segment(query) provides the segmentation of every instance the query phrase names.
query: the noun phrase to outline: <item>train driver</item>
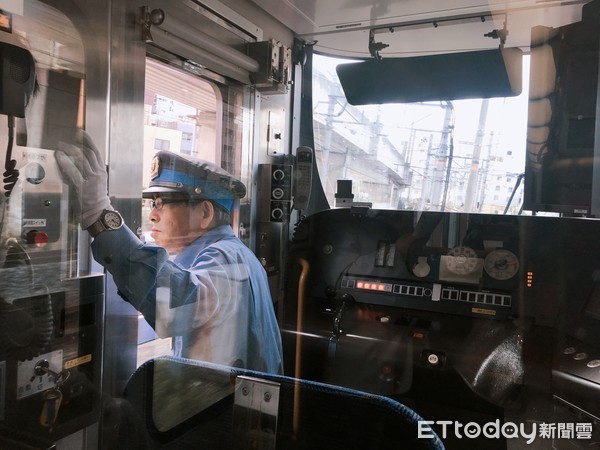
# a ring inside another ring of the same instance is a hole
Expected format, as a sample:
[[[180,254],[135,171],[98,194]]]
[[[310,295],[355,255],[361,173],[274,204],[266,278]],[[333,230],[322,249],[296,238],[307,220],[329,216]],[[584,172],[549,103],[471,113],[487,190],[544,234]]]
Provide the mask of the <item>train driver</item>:
[[[247,194],[244,184],[212,163],[165,151],[156,154],[153,161],[150,186],[142,192],[152,208],[149,216],[156,245],[145,244],[125,225],[119,213],[114,210],[107,195],[107,175],[102,155],[84,132],[82,146],[68,145],[56,152],[56,159],[63,174],[80,198],[79,218],[82,229],[87,229],[93,238],[92,247],[93,257],[111,273],[122,297],[141,312],[160,337],[173,337],[173,353],[177,356],[272,373],[282,373],[282,346],[265,270],[251,251],[236,237],[230,224],[230,216],[235,200]]]

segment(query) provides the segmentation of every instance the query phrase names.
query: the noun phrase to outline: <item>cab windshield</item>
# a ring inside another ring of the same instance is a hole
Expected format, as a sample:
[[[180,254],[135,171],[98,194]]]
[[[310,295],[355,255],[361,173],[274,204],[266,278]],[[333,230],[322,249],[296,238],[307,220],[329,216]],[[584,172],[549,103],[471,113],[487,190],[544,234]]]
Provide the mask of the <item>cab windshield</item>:
[[[352,180],[354,202],[365,202],[378,209],[420,210],[498,214],[521,214],[523,199],[523,180],[525,168],[528,100],[529,57],[523,59],[523,91],[516,97],[396,104],[353,106],[347,102],[335,69],[336,65],[350,61],[315,54],[313,82],[313,115],[316,159],[324,190],[330,205],[334,205],[338,180]]]

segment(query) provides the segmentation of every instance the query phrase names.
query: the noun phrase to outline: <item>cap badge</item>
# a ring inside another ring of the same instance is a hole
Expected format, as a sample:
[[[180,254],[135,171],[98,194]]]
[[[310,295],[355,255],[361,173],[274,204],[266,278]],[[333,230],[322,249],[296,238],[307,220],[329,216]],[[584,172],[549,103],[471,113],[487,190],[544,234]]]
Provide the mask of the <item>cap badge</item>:
[[[153,180],[159,176],[161,167],[160,166],[160,157],[156,156],[155,156],[152,161],[151,166],[151,179]]]

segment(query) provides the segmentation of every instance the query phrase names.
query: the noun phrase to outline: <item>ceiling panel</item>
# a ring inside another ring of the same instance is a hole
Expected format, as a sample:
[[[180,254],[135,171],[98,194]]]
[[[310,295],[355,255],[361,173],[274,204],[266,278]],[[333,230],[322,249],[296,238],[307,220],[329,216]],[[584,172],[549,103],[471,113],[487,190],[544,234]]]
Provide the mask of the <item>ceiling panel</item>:
[[[350,57],[369,57],[369,29],[381,28],[383,32],[376,34],[376,41],[388,44],[387,48],[381,51],[381,56],[397,56],[493,48],[499,46],[499,40],[483,36],[495,29],[502,29],[506,20],[508,32],[506,46],[518,46],[528,50],[532,25],[542,25],[555,27],[580,20],[582,6],[586,1],[563,2],[551,0],[494,1],[468,0],[455,1],[423,0],[385,0],[376,2],[364,0],[252,0],[290,28],[299,36],[308,41],[316,41],[315,52]],[[395,28],[393,33],[386,31],[392,24]],[[485,22],[481,21],[480,16],[485,16]],[[467,20],[457,18],[474,17]],[[432,24],[437,20],[437,27]]]

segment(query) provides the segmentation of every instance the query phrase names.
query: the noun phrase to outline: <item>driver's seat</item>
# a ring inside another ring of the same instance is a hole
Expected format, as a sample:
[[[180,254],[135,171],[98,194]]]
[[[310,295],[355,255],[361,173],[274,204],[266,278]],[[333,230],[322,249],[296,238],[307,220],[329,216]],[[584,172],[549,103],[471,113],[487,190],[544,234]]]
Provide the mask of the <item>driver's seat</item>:
[[[424,423],[419,424],[423,419],[411,409],[386,397],[320,383],[172,357],[161,357],[149,361],[138,368],[128,381],[121,406],[121,420],[118,439],[122,445],[127,442],[133,444],[127,448],[140,448],[266,449],[344,450],[393,449],[444,449],[441,439]]]

